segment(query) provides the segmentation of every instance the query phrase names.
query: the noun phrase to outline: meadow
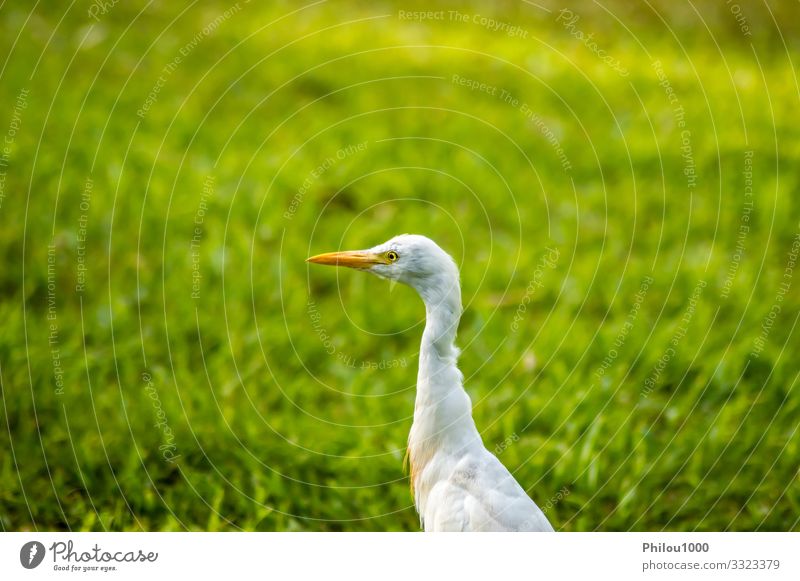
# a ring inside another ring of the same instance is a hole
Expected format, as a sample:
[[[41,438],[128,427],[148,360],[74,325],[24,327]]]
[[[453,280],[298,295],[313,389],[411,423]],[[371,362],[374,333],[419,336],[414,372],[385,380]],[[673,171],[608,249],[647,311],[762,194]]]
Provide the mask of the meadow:
[[[460,266],[465,310],[459,330],[460,362],[482,436],[559,530],[800,530],[799,369],[800,131],[796,3],[626,2],[460,2],[438,6],[417,2],[270,2],[156,3],[133,2],[0,3],[0,386],[0,524],[3,530],[252,530],[371,531],[420,530],[402,460],[414,405],[418,345],[425,308],[413,291],[360,273],[308,266],[304,258],[320,252],[368,247],[404,232],[426,234],[451,253]]]

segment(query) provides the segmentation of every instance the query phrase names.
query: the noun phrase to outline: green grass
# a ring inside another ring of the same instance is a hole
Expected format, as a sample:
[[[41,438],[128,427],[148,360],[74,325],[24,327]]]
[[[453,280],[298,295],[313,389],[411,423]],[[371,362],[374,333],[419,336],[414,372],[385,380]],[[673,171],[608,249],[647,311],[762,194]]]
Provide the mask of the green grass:
[[[575,4],[576,27],[626,67],[627,77],[611,69],[550,13],[527,4],[459,4],[457,10],[519,25],[528,38],[512,37],[471,22],[400,20],[411,5],[331,2],[314,5],[244,3],[208,28],[232,4],[119,3],[93,22],[83,6],[4,4],[0,9],[0,134],[9,129],[20,90],[28,91],[7,161],[0,208],[0,359],[1,399],[0,520],[3,530],[418,530],[402,460],[413,408],[417,350],[425,310],[413,292],[355,272],[307,267],[310,253],[372,245],[402,232],[434,237],[461,264],[465,311],[459,331],[462,369],[484,439],[523,484],[560,530],[797,530],[800,508],[797,364],[800,273],[795,269],[788,294],[777,303],[790,251],[800,228],[800,163],[796,32],[789,3],[774,6],[775,16],[742,2],[753,35],[745,38],[724,2],[687,5]],[[689,186],[675,114],[652,63],[658,60],[683,109],[697,185]],[[752,151],[753,205],[743,251],[727,297],[725,287],[744,214],[746,151]],[[758,357],[752,356],[765,319],[776,304],[780,307]],[[454,75],[496,87],[495,95],[453,82]],[[137,115],[161,76],[163,85],[143,118]],[[64,393],[55,385],[53,349],[57,348]],[[549,247],[559,250],[555,265],[541,267]],[[84,290],[77,290],[80,264],[86,265]],[[192,297],[194,263],[201,277]],[[363,143],[363,151],[336,152]]]

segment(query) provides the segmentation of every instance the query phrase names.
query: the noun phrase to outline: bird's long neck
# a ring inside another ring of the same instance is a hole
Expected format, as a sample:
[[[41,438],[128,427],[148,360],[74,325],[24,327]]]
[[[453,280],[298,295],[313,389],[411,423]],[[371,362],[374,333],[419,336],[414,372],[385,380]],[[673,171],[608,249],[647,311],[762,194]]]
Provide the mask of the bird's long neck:
[[[457,274],[453,277],[443,273],[439,284],[431,284],[419,291],[426,305],[426,323],[421,342],[414,419],[409,437],[408,450],[411,472],[411,483],[416,493],[418,509],[423,499],[419,497],[426,494],[425,480],[435,479],[436,475],[426,473],[425,468],[435,452],[457,456],[461,448],[480,440],[471,413],[471,402],[463,388],[463,376],[456,365],[459,351],[454,343],[462,309]]]
[[[427,363],[447,362],[451,361],[454,368],[459,352],[455,345],[455,339],[462,309],[460,292],[460,288],[457,281],[448,281],[442,276],[445,281],[420,291],[426,308],[426,323],[421,344],[421,351],[433,356]],[[423,367],[422,352],[420,352],[420,372]]]

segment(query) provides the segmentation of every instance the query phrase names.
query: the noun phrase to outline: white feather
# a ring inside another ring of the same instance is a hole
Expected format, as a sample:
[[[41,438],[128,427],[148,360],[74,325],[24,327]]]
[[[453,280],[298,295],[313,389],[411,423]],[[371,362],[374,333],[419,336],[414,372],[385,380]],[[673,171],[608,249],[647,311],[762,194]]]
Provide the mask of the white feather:
[[[458,269],[450,256],[427,237],[403,234],[370,251],[378,253],[394,250],[400,258],[393,264],[376,266],[371,270],[382,277],[408,284],[417,290],[426,305],[426,324],[421,343],[414,419],[408,441],[408,451],[416,506],[426,531],[554,531],[546,517],[500,461],[484,447],[471,413],[471,401],[463,386],[463,376],[456,365],[459,352],[454,343],[462,308]]]

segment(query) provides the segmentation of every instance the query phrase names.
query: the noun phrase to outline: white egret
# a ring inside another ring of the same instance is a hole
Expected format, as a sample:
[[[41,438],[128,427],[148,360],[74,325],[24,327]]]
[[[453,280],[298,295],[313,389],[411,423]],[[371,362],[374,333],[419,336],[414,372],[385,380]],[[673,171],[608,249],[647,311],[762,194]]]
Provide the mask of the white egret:
[[[364,270],[383,278],[407,284],[416,290],[426,306],[426,324],[421,341],[414,417],[408,440],[408,454],[411,484],[417,509],[425,531],[554,531],[546,517],[500,461],[484,446],[471,414],[471,401],[463,386],[463,376],[457,367],[458,349],[454,344],[462,307],[458,268],[452,258],[428,237],[405,234],[366,250],[327,253],[311,257],[307,261],[318,264],[343,266]]]

